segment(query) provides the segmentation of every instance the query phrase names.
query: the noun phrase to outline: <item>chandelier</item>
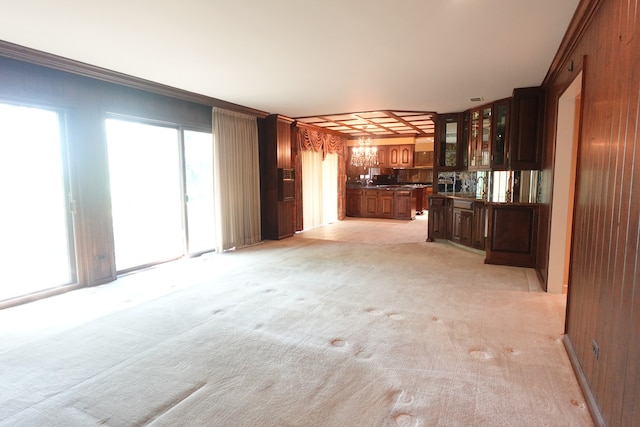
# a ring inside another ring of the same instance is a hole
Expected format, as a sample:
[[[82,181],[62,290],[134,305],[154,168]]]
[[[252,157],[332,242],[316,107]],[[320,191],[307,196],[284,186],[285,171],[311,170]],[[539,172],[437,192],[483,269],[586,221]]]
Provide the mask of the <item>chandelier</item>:
[[[371,145],[371,140],[369,136],[364,135],[359,138],[359,145],[352,149],[351,163],[353,166],[367,168],[373,167],[378,164],[377,147]]]

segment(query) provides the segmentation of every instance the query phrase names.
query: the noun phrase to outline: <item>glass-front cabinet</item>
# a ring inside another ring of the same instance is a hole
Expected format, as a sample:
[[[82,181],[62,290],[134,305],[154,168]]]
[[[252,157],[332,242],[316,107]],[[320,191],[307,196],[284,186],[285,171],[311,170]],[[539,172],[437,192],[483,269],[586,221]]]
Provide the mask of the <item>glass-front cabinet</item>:
[[[469,122],[469,170],[484,170],[489,169],[490,165],[492,126],[492,106],[490,105],[475,110],[471,110]]]
[[[438,131],[436,148],[437,152],[437,165],[439,171],[455,171],[462,170],[464,166],[462,153],[465,148],[462,128],[463,126],[463,117],[462,113],[449,114],[439,115],[437,119]]]
[[[506,170],[509,165],[508,153],[509,151],[507,135],[509,131],[508,126],[509,120],[510,98],[497,101],[493,104],[493,132],[491,152],[491,168],[494,170]]]

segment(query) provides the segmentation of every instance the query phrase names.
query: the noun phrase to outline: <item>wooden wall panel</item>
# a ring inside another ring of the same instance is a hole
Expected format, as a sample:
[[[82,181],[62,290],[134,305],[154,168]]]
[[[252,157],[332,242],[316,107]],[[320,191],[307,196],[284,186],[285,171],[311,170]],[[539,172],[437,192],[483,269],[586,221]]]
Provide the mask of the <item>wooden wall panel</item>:
[[[640,140],[638,124],[640,120],[640,35],[636,24],[640,19],[640,7],[636,1],[616,0],[583,0],[569,32],[543,85],[547,93],[544,168],[543,179],[551,179],[554,165],[555,127],[558,99],[579,71],[583,71],[582,110],[568,301],[567,305],[566,336],[576,370],[580,376],[596,423],[609,426],[633,426],[640,417],[639,392],[640,388],[640,217]],[[541,210],[540,254],[545,258],[537,264],[541,277],[546,278],[548,251],[549,216],[544,209],[553,209],[546,202]],[[543,200],[550,201],[551,181],[543,185]],[[582,26],[576,24],[581,18],[586,25]],[[593,350],[594,343],[599,348],[597,355]]]

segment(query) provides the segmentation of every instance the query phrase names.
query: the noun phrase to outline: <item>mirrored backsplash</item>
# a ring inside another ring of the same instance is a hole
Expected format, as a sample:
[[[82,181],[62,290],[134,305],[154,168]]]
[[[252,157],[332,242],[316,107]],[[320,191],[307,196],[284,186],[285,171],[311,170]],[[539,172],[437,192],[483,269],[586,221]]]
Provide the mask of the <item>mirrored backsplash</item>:
[[[536,170],[527,170],[523,171],[479,171],[445,172],[438,173],[438,193],[442,194],[479,199],[495,202],[518,203],[537,203],[540,198],[540,194],[542,174]]]

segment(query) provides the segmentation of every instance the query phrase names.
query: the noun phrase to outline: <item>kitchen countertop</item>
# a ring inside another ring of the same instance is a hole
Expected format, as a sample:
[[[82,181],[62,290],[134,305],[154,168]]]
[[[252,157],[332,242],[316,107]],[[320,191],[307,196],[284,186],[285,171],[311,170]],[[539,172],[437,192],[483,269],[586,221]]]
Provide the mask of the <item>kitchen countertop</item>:
[[[411,190],[431,187],[431,184],[404,184],[382,185],[369,185],[347,184],[347,189],[377,190],[385,190],[389,191],[396,190]]]

